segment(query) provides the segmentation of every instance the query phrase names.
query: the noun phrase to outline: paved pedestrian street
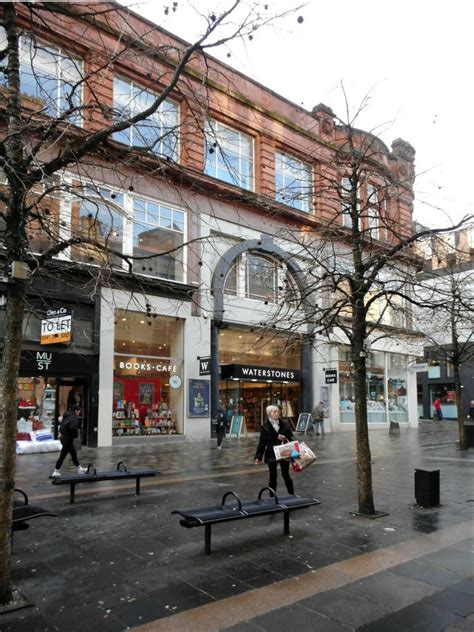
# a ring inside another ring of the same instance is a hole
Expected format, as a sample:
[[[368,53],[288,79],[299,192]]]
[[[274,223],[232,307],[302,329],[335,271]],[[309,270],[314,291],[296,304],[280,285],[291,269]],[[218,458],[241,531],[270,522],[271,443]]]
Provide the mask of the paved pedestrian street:
[[[158,468],[160,476],[142,481],[140,497],[135,496],[135,482],[104,483],[77,486],[75,504],[70,505],[68,486],[53,487],[49,478],[56,454],[18,455],[16,486],[26,490],[31,501],[58,513],[58,517],[33,520],[29,529],[14,534],[12,563],[14,586],[31,602],[30,607],[0,615],[0,632],[150,631],[209,632],[214,630],[283,632],[291,629],[325,632],[358,630],[383,632],[474,630],[474,537],[472,517],[474,502],[474,449],[462,453],[456,449],[457,422],[424,422],[417,429],[401,429],[400,436],[389,436],[388,429],[370,431],[375,509],[388,514],[373,520],[357,516],[355,437],[352,432],[304,437],[318,455],[317,463],[293,475],[297,495],[317,497],[322,504],[292,513],[289,536],[283,535],[283,517],[278,515],[213,525],[211,555],[204,554],[204,528],[183,529],[172,509],[219,504],[224,493],[232,489],[244,500],[254,499],[269,480],[266,465],[252,465],[257,436],[225,440],[223,450],[216,450],[216,441],[169,438],[120,443],[110,448],[82,449],[81,463],[93,462],[98,470],[113,469],[121,459],[130,467]],[[414,470],[440,471],[440,507],[423,509],[415,505]],[[279,491],[286,493],[279,473]]]

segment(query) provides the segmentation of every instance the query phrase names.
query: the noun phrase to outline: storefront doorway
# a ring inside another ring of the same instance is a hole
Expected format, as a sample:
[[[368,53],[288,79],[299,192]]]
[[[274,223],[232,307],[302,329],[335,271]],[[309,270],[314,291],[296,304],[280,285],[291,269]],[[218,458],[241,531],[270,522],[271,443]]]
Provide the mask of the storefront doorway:
[[[35,432],[39,430],[49,430],[55,438],[58,438],[59,419],[66,410],[75,406],[79,406],[82,412],[80,418],[83,444],[88,436],[88,426],[90,414],[89,407],[89,390],[87,378],[35,376],[18,378],[17,397],[18,414],[17,419],[17,431],[23,433]]]
[[[296,382],[287,383],[269,382],[257,382],[238,380],[221,380],[219,391],[219,402],[226,409],[228,419],[233,415],[243,415],[247,432],[258,432],[266,417],[266,407],[271,404],[279,407],[282,417],[288,420],[294,430],[299,413],[300,391],[300,385]]]

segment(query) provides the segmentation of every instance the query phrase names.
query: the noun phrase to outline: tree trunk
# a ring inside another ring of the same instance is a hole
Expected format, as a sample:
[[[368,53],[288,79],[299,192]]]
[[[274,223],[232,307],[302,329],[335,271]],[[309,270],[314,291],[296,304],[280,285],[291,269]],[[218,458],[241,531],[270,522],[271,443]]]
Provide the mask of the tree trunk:
[[[372,484],[371,456],[368,432],[366,380],[367,375],[366,366],[365,337],[365,317],[356,314],[353,319],[353,327],[354,337],[352,341],[352,359],[354,367],[355,401],[356,444],[357,454],[357,478],[359,513],[365,515],[375,515]],[[360,317],[364,322],[360,324]]]
[[[16,405],[17,383],[21,352],[25,289],[24,283],[12,281],[7,290],[7,303],[5,325],[5,335],[2,362],[1,391],[1,410],[3,431],[2,454],[2,461],[1,465],[2,477],[0,507],[0,605],[4,605],[10,602],[12,598],[11,575],[11,539],[12,517],[12,499],[15,483],[17,410]]]
[[[466,450],[468,449],[466,432],[464,424],[465,419],[462,404],[462,391],[460,371],[461,361],[461,354],[458,333],[456,315],[456,305],[455,298],[453,297],[451,313],[451,341],[452,347],[451,358],[451,362],[453,366],[455,390],[455,395],[457,410],[459,441],[460,450]]]

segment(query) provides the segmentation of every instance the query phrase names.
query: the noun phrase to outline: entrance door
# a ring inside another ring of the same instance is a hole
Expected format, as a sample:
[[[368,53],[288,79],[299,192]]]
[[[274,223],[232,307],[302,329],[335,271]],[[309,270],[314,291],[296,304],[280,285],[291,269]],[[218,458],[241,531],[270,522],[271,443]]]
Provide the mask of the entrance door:
[[[66,410],[71,409],[77,406],[81,408],[81,418],[80,416],[82,444],[86,444],[86,439],[88,435],[89,406],[88,387],[88,380],[85,378],[59,378],[57,381],[56,394],[56,419],[63,414]],[[58,429],[56,425],[55,432],[55,437],[57,437]]]

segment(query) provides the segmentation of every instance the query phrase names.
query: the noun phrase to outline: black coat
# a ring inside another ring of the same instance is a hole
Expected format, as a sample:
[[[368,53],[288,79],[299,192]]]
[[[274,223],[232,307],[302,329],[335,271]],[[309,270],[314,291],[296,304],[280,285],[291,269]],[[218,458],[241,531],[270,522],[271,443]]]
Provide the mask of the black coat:
[[[270,421],[267,419],[263,424],[261,428],[259,441],[254,459],[262,460],[263,455],[266,463],[276,460],[273,448],[276,445],[282,445],[277,435],[282,433],[289,441],[293,441],[293,435],[289,423],[281,419],[279,421],[280,427],[278,433],[274,429]]]
[[[67,439],[73,439],[78,437],[80,424],[78,418],[73,411],[67,410],[63,415],[62,420],[60,424],[60,433],[62,438]]]

